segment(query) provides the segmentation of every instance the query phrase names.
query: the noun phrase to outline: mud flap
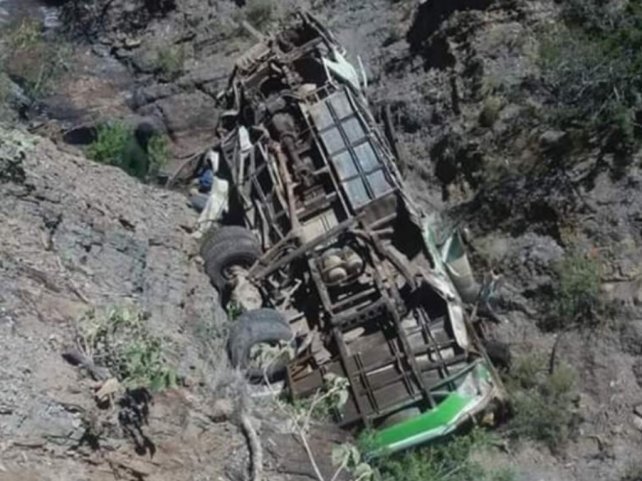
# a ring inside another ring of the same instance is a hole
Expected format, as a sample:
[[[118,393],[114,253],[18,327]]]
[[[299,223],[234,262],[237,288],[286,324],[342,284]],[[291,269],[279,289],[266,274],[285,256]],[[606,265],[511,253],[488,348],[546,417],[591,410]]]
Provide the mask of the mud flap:
[[[422,221],[422,231],[425,244],[435,264],[435,269],[439,274],[447,276],[452,282],[460,298],[466,303],[473,303],[478,299],[480,286],[475,279],[473,271],[469,261],[459,232],[455,231],[442,242],[439,241],[435,227],[438,223],[437,217],[433,215],[425,217]]]
[[[361,91],[361,79],[354,66],[336,49],[331,52],[334,59],[323,58],[323,63],[327,70],[333,74],[336,77],[352,85],[353,88],[357,91]]]
[[[456,288],[462,300],[466,303],[474,303],[478,298],[480,290],[480,286],[475,279],[474,274],[464,248],[459,232],[456,232],[448,238],[441,250],[443,263],[448,274]]]

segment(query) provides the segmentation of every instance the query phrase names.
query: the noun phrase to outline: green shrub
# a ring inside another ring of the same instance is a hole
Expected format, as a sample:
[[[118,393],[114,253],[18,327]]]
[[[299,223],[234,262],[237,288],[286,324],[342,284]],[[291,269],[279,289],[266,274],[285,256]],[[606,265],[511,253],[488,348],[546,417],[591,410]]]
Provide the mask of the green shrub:
[[[155,68],[163,78],[169,81],[174,80],[179,77],[183,70],[186,56],[185,48],[181,45],[177,46],[171,46],[164,48],[158,50],[154,65]]]
[[[381,481],[510,481],[516,478],[514,473],[508,469],[488,470],[475,460],[473,455],[489,449],[492,439],[488,433],[479,429],[475,429],[468,434],[454,436],[449,440],[440,442],[421,448],[375,460],[371,463],[377,472]]]
[[[149,140],[148,147],[148,153],[150,165],[150,170],[154,172],[165,165],[166,165],[170,158],[169,143],[168,136],[156,134]]]
[[[503,106],[503,101],[500,97],[494,96],[489,96],[484,99],[483,105],[479,117],[479,122],[482,127],[491,128],[499,118],[499,115]]]
[[[133,132],[123,124],[117,122],[113,123],[100,125],[97,129],[97,133],[96,140],[90,144],[87,150],[87,155],[94,161],[110,165],[122,166],[124,162],[124,158],[128,144],[133,136]]]
[[[111,374],[127,387],[135,388],[143,387],[158,391],[175,386],[177,382],[176,370],[170,367],[165,355],[166,345],[162,339],[149,333],[145,325],[146,317],[141,312],[131,309],[118,307],[100,311],[93,310],[86,313],[79,321],[77,327],[77,341],[82,350],[98,365],[108,368]]]
[[[556,267],[558,279],[554,294],[554,302],[545,327],[552,328],[567,328],[574,325],[593,326],[599,319],[599,311],[602,304],[600,297],[601,269],[599,261],[594,257],[576,251],[566,255]]]
[[[155,134],[148,141],[146,151],[138,142],[132,129],[119,122],[100,125],[97,129],[96,140],[90,144],[86,152],[88,157],[97,162],[120,167],[129,174],[142,180],[147,179],[150,173],[157,172],[159,168],[166,164],[169,158],[169,148],[167,136]]]
[[[260,32],[267,30],[270,25],[283,16],[284,11],[277,1],[273,0],[248,0],[243,8],[238,9],[233,16],[234,23],[236,24],[236,34],[242,37],[250,36],[250,33],[241,24],[246,21],[254,28]]]
[[[71,50],[69,46],[57,39],[45,39],[43,35],[43,28],[41,23],[30,19],[26,19],[21,22],[7,29],[3,37],[3,44],[2,66],[4,71],[24,88],[27,95],[32,98],[38,98],[52,91],[63,72],[68,69]]]
[[[509,425],[512,436],[518,438],[524,437],[545,443],[552,451],[562,447],[572,434],[577,423],[578,417],[574,407],[574,402],[577,396],[575,388],[575,373],[569,366],[561,364],[550,374],[545,357],[537,355],[527,355],[516,362],[506,382],[512,402],[515,414]]]
[[[248,21],[254,27],[259,29],[265,26],[270,22],[274,20],[277,15],[277,3],[273,0],[249,0],[245,7],[245,14]]]
[[[638,463],[630,465],[620,479],[620,481],[642,481],[642,463],[638,462]]]
[[[547,32],[540,50],[543,78],[552,95],[553,101],[553,119],[563,127],[577,126],[599,134],[606,142],[608,147],[615,152],[629,152],[640,140],[639,116],[642,111],[642,0],[630,0],[622,10],[618,10],[606,2],[595,0],[566,0],[563,5],[564,25],[551,32]]]

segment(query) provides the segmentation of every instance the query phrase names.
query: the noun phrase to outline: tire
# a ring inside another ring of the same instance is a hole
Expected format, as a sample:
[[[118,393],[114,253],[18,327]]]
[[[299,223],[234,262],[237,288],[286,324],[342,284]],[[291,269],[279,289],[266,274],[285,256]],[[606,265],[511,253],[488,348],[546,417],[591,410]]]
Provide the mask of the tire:
[[[232,240],[236,242],[250,243],[258,246],[258,241],[252,232],[248,229],[241,226],[234,225],[230,226],[216,226],[209,229],[202,238],[200,252],[203,257],[212,247],[218,244]]]
[[[244,312],[235,322],[230,332],[227,345],[228,353],[232,366],[244,370],[249,380],[260,381],[266,376],[271,382],[284,374],[287,362],[283,360],[278,360],[272,363],[266,371],[263,367],[248,367],[249,358],[252,346],[262,343],[273,343],[292,340],[293,334],[285,318],[275,310],[268,307]]]
[[[218,229],[206,238],[201,249],[201,254],[204,260],[205,270],[214,286],[221,292],[230,285],[230,280],[226,274],[227,269],[233,266],[244,266],[249,268],[261,255],[261,250],[258,242],[250,231],[238,226],[226,226]]]
[[[494,340],[485,340],[483,343],[487,354],[494,366],[499,370],[504,370],[509,371],[512,363],[512,356],[510,346],[506,343]]]

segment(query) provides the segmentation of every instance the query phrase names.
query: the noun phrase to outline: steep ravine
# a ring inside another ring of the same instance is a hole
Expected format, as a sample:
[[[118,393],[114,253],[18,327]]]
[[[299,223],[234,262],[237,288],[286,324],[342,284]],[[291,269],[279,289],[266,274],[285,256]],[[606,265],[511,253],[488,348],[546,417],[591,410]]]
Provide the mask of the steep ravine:
[[[261,407],[239,391],[240,381],[228,366],[224,346],[227,318],[218,305],[218,297],[195,257],[195,244],[188,234],[196,217],[181,195],[140,183],[115,168],[101,166],[57,147],[48,140],[13,129],[0,128],[0,407],[0,479],[45,481],[129,479],[178,480],[215,480],[223,476],[241,479],[248,470],[249,449],[233,414],[222,416],[216,401],[235,406],[244,398],[265,447],[265,472],[272,479],[308,479],[309,464],[301,447],[288,433],[287,424],[270,405]],[[118,404],[99,408],[94,398],[93,380],[63,359],[62,353],[74,344],[76,323],[88,310],[111,306],[129,306],[147,313],[146,327],[169,348],[169,361],[180,377],[179,386],[154,397],[144,432],[155,448],[145,454],[136,454],[134,441],[120,425]],[[322,470],[331,469],[327,452],[330,438],[340,442],[341,437],[326,428],[316,431],[311,442],[316,452],[326,454],[319,461]]]
[[[620,480],[639,462],[642,445],[642,208],[640,153],[624,175],[613,176],[610,156],[591,149],[570,153],[567,136],[546,122],[547,93],[542,84],[538,54],[543,31],[559,22],[560,2],[519,0],[428,2],[369,0],[361,2],[307,1],[350,51],[360,55],[369,74],[373,109],[390,103],[405,155],[404,173],[411,193],[425,209],[441,208],[469,226],[476,265],[482,274],[491,268],[504,277],[496,306],[505,322],[493,328],[493,335],[510,343],[516,357],[535,352],[547,357],[556,344],[558,359],[571,365],[577,374],[577,433],[563,449],[554,452],[539,442],[508,442],[506,452],[496,454],[488,463],[513,466],[519,481],[565,481]],[[64,152],[44,139],[21,158],[9,141],[3,144],[0,179],[2,230],[0,293],[3,385],[12,386],[0,393],[0,443],[0,481],[7,472],[25,479],[74,479],[113,479],[113,461],[51,440],[82,433],[81,414],[67,405],[90,400],[74,369],[59,359],[60,346],[69,338],[72,321],[93,304],[134,302],[151,312],[150,325],[175,341],[182,375],[195,381],[190,388],[164,395],[155,403],[150,424],[165,454],[152,460],[131,457],[131,445],[121,438],[113,452],[134,460],[149,479],[224,479],[245,474],[248,448],[235,423],[207,424],[192,403],[206,403],[235,387],[233,382],[214,396],[201,379],[227,379],[223,352],[224,318],[218,311],[215,293],[202,273],[188,230],[195,217],[181,196],[138,183],[122,173]],[[143,2],[112,1],[100,28],[72,36],[78,56],[61,89],[42,101],[42,108],[31,115],[57,136],[70,127],[111,119],[150,120],[170,136],[176,159],[207,146],[217,115],[214,97],[223,85],[237,55],[252,42],[235,27],[241,11],[231,0],[187,0],[166,11],[146,13]],[[601,259],[600,293],[614,308],[597,328],[542,330],[542,321],[558,293],[557,264],[577,249]],[[186,53],[180,69],[169,76],[157,69],[158,51],[169,48]],[[269,460],[269,472],[310,470],[302,461]],[[279,423],[264,422],[262,434],[273,440]],[[135,478],[135,469],[121,467],[119,472]],[[222,356],[209,362],[212,351]]]

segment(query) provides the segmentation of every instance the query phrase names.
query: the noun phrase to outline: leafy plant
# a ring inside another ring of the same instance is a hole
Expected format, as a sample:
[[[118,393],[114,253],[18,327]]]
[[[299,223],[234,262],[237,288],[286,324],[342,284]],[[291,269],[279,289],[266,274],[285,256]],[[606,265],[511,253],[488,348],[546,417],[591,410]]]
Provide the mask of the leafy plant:
[[[121,307],[116,307],[102,311],[90,310],[79,320],[77,328],[77,341],[82,351],[98,365],[108,368],[112,375],[128,388],[145,387],[155,391],[159,391],[176,385],[177,379],[175,370],[169,366],[165,354],[165,344],[161,338],[151,335],[145,326],[146,316],[138,311]]]
[[[150,170],[155,171],[167,164],[170,157],[168,136],[156,134],[150,138],[148,145],[148,153],[150,165]]]
[[[578,420],[578,416],[574,408],[574,402],[576,398],[575,381],[575,373],[569,366],[561,364],[550,374],[545,357],[538,355],[529,355],[520,359],[515,363],[510,375],[506,381],[512,399],[515,415],[509,426],[511,435],[516,438],[523,437],[542,442],[553,450],[560,448],[571,436]]]
[[[181,45],[158,49],[155,61],[155,68],[167,81],[175,80],[181,74],[185,62],[186,54],[185,48]]]
[[[483,105],[479,117],[479,122],[482,127],[491,128],[499,118],[499,115],[503,106],[503,101],[500,97],[496,96],[489,96],[484,99]]]
[[[515,479],[511,469],[487,470],[479,462],[475,461],[473,455],[488,449],[492,441],[489,433],[480,429],[474,429],[468,434],[455,436],[448,441],[403,453],[378,459],[372,462],[382,481],[505,481]]]
[[[167,163],[170,155],[167,136],[155,134],[150,137],[145,147],[140,145],[132,129],[120,122],[112,122],[98,126],[96,140],[90,144],[86,152],[88,157],[95,161],[110,165],[118,166],[134,177],[144,180],[148,178],[149,174],[154,172]]]
[[[101,163],[120,166],[123,165],[127,146],[132,137],[132,132],[123,123],[113,123],[100,125],[97,129],[97,133],[96,140],[87,148],[87,154],[91,159]]]
[[[242,313],[243,315],[244,310],[243,306],[239,303],[233,300],[231,300],[227,303],[226,308],[228,318],[232,321],[236,320]]]
[[[251,25],[259,29],[275,19],[277,12],[277,3],[273,0],[250,0],[246,3],[245,12],[247,19]]]
[[[31,19],[25,19],[7,30],[4,37],[4,46],[2,58],[2,65],[7,74],[24,88],[27,95],[32,98],[37,98],[51,91],[62,73],[68,69],[71,50],[69,46],[57,39],[44,39],[42,24]]]
[[[563,126],[577,126],[598,134],[613,152],[628,153],[640,140],[640,115],[642,108],[642,0],[630,0],[625,7],[619,9],[610,2],[595,0],[566,0],[563,4],[563,16],[566,24],[546,34],[546,38],[542,43],[540,53],[545,83],[550,89],[554,102],[554,120]]]
[[[331,456],[333,465],[337,467],[337,473],[346,470],[350,472],[354,481],[363,481],[372,479],[374,476],[374,471],[371,465],[362,459],[361,451],[353,445],[348,443],[344,443],[333,448]]]
[[[623,475],[620,479],[620,481],[642,481],[642,466],[641,462],[636,464],[632,464],[628,467]]]
[[[601,271],[600,264],[595,256],[588,255],[578,252],[572,252],[565,256],[556,268],[558,276],[558,282],[555,289],[555,299],[550,317],[546,324],[547,328],[564,328],[575,324],[588,325],[594,324],[598,318],[597,310],[601,307],[600,293]]]
[[[308,420],[312,418],[323,421],[331,419],[336,412],[341,410],[347,401],[349,396],[348,392],[349,384],[346,378],[335,375],[331,373],[327,373],[324,377],[323,388],[319,389],[312,397],[295,400],[292,404],[297,418],[307,418]]]

